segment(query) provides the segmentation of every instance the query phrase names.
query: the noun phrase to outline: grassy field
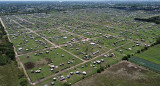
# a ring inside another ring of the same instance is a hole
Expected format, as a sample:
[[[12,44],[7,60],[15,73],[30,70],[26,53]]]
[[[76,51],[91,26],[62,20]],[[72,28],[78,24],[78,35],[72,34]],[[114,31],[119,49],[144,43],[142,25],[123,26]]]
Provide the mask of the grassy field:
[[[59,49],[53,49],[55,48],[47,50],[45,50],[50,52],[48,53],[47,53],[44,51],[37,52],[37,55],[36,55],[33,53],[29,55],[21,56],[20,58],[23,64],[24,64],[27,71],[30,77],[33,82],[37,80],[41,79],[52,74],[58,73],[60,71],[65,69],[69,67],[71,67],[77,64],[81,63],[82,62],[78,59],[72,56],[61,49],[57,48]],[[35,71],[39,69],[39,68],[43,69],[41,71],[41,73],[31,73],[31,70]],[[47,64],[51,64],[55,66],[57,68],[54,68],[54,71],[51,71],[49,65]],[[73,61],[73,63],[68,64],[68,62],[70,62]],[[43,52],[42,54],[38,54],[41,52]],[[65,64],[61,66],[60,64]],[[26,57],[29,56],[29,58]]]
[[[160,51],[159,53],[160,48],[160,44],[155,46],[154,46],[150,48],[146,51],[144,51],[144,52],[140,54],[136,54],[135,56],[146,60],[160,65]]]
[[[20,86],[18,77],[17,76],[19,71],[15,62],[11,62],[11,64],[7,64],[3,66],[0,66],[0,86]]]
[[[160,75],[150,71],[143,68],[141,68],[136,65],[132,63],[126,62],[121,62],[117,64],[108,69],[101,73],[100,74],[96,74],[74,84],[73,86],[159,86],[160,82],[159,83],[160,77]]]

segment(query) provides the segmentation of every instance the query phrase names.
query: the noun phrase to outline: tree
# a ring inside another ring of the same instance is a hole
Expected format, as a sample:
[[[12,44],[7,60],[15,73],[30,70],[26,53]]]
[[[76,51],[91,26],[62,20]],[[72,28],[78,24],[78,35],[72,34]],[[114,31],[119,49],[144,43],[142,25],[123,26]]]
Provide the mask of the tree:
[[[23,86],[27,86],[27,80],[24,78],[23,77],[20,81],[20,85]]]
[[[156,44],[160,44],[160,37],[158,37],[156,41]]]
[[[132,56],[128,55],[126,56],[125,56],[121,59],[123,60],[127,60]]]
[[[0,55],[0,65],[5,65],[7,61],[7,58],[4,56]]]
[[[97,69],[97,73],[102,73],[100,72],[104,71],[104,67],[102,66],[101,65],[99,69]]]
[[[138,50],[137,53],[140,53],[140,50]]]

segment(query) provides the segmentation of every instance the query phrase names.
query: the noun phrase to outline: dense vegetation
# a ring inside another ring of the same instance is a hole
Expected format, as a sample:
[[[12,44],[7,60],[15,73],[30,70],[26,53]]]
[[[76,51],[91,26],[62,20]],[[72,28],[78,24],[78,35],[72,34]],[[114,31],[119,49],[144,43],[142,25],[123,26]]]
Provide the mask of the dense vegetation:
[[[160,16],[153,16],[155,17],[147,18],[135,18],[135,20],[148,22],[152,22],[158,24],[160,24]]]
[[[15,60],[15,55],[13,47],[13,44],[9,42],[8,38],[5,32],[3,27],[2,26],[1,24],[0,27],[0,32],[1,30],[0,35],[0,65],[5,65],[6,63],[10,63],[11,60]]]

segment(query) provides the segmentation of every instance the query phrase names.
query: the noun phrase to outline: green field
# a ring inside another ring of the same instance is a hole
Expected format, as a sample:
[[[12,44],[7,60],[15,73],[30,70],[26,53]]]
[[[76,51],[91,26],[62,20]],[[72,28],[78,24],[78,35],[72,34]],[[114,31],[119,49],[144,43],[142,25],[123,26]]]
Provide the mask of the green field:
[[[160,44],[155,46],[154,46],[150,48],[146,51],[144,51],[144,52],[140,54],[136,54],[135,56],[146,60],[152,62],[156,64],[159,64],[160,66],[160,50],[159,52],[160,48]]]
[[[5,86],[20,86],[18,77],[17,76],[19,71],[15,62],[11,62],[11,64],[7,64],[3,66],[0,66],[0,85]]]
[[[33,54],[27,55],[25,56],[21,56],[20,58],[22,63],[24,64],[27,71],[32,81],[35,82],[35,81],[43,78],[52,74],[58,73],[60,71],[73,66],[82,62],[78,59],[72,56],[61,49],[57,48],[59,49],[53,49],[55,48],[47,50],[45,50],[50,52],[48,53],[47,53],[44,51],[37,52],[37,55]],[[47,64],[51,64],[55,66],[57,68],[54,68],[54,71],[51,71],[49,65]],[[41,69],[41,73],[31,73],[31,70],[35,71],[39,69],[40,67]],[[73,61],[73,63],[68,64],[68,62],[70,62]],[[60,65],[60,64],[65,64],[61,66]],[[42,53],[42,54],[39,53],[43,52]],[[29,58],[27,57],[28,55],[29,57]],[[29,64],[26,63],[31,63]],[[63,55],[65,56],[62,56]]]

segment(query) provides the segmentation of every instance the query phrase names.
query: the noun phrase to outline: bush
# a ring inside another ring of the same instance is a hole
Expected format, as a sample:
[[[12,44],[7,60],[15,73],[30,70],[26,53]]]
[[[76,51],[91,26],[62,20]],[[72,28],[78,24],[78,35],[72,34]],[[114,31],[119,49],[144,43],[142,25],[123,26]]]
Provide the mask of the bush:
[[[107,65],[106,66],[106,67],[110,67],[110,64],[109,64]]]
[[[11,60],[14,60],[15,58],[15,54],[11,53],[8,55]]]
[[[7,62],[7,58],[6,57],[1,55],[0,58],[0,65],[5,65]]]
[[[97,69],[97,73],[102,73],[100,72],[104,71],[104,67],[102,66],[101,65],[99,69]]]
[[[140,53],[140,50],[138,50],[137,53]]]
[[[24,77],[25,77],[24,72],[21,70],[19,70],[18,77],[20,79]]]
[[[99,69],[97,69],[97,73],[101,73],[101,70]]]
[[[125,56],[121,59],[123,60],[127,60],[128,62],[128,59],[132,56],[128,55],[126,56]]]
[[[20,85],[23,86],[27,86],[27,80],[24,78],[23,77],[20,81]]]
[[[68,83],[64,83],[63,86],[72,86]]]
[[[160,37],[158,37],[156,41],[156,44],[160,44]]]

